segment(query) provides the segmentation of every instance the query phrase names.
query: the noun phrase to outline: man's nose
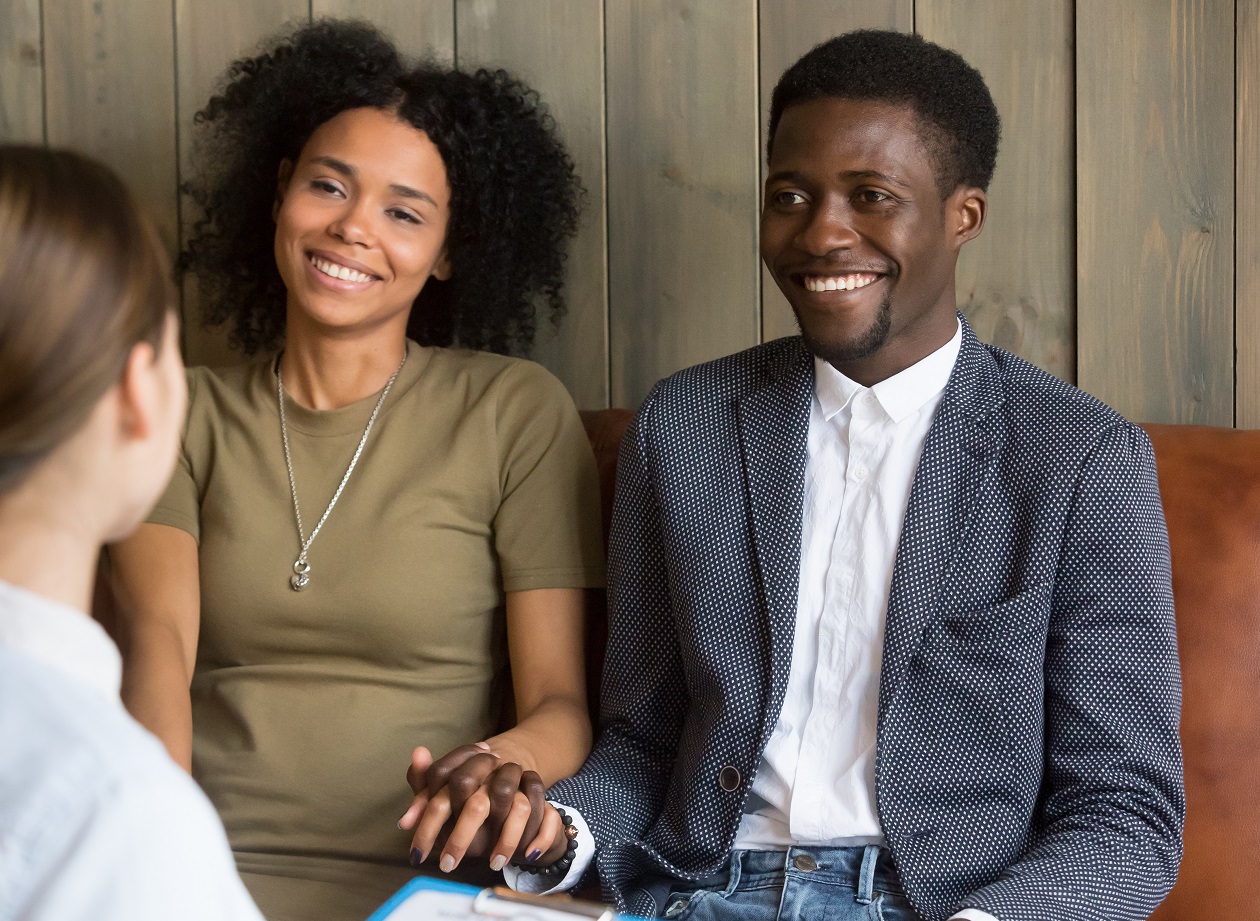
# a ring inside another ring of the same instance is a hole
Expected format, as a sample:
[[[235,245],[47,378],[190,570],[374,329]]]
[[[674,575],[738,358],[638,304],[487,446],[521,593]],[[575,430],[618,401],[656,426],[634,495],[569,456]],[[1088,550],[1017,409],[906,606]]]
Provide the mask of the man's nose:
[[[854,226],[852,210],[843,202],[832,202],[824,201],[811,210],[806,221],[800,228],[795,241],[798,248],[815,256],[824,256],[836,250],[853,248],[859,238]]]

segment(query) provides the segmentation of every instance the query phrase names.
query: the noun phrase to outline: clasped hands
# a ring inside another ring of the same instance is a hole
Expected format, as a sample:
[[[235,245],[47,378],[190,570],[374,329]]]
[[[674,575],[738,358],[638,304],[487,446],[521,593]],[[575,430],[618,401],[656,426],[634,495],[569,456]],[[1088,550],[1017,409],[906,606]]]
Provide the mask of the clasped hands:
[[[406,776],[415,798],[398,823],[399,829],[414,830],[409,861],[418,868],[440,844],[440,870],[450,872],[467,857],[489,856],[490,869],[500,871],[510,859],[546,867],[564,854],[567,842],[559,812],[545,801],[546,788],[539,774],[495,751],[490,743],[480,742],[458,747],[434,762],[427,747],[416,747]]]

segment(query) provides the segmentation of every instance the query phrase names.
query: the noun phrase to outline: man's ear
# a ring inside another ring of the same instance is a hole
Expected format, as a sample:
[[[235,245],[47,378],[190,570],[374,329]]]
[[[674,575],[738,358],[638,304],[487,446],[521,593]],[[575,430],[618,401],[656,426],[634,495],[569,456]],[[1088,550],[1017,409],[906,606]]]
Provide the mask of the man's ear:
[[[959,250],[963,245],[978,236],[983,228],[987,214],[987,195],[984,190],[974,187],[961,186],[948,198],[946,210],[946,232],[955,251]]]
[[[293,174],[294,164],[290,159],[284,157],[279,164],[275,199],[273,203],[272,219],[276,220],[288,186]]]
[[[156,354],[153,346],[145,341],[134,345],[125,364],[118,386],[120,437],[126,440],[142,440],[148,438],[154,430],[159,406],[158,379],[155,364]]]

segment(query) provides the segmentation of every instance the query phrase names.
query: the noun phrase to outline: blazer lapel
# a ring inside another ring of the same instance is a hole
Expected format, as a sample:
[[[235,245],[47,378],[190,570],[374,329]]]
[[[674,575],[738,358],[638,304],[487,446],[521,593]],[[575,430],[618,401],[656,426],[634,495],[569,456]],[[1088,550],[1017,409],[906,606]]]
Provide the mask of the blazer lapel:
[[[997,363],[961,316],[962,338],[961,351],[928,434],[912,486],[893,572],[886,618],[879,708],[881,721],[898,692],[907,667],[922,638],[925,626],[937,616],[945,576],[975,513],[978,497],[992,473],[1003,433],[997,411],[1003,400]]]
[[[770,697],[767,725],[772,728],[786,689],[793,645],[799,578],[803,484],[806,463],[809,416],[813,387],[813,359],[801,344],[778,369],[773,369],[765,386],[741,396],[737,409],[737,421],[759,586],[768,618]]]

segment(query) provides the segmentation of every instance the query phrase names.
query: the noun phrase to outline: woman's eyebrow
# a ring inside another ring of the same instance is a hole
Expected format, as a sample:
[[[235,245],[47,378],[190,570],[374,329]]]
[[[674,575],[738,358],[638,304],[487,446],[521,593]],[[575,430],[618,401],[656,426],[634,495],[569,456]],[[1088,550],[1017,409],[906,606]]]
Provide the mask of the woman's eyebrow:
[[[319,156],[312,159],[313,163],[322,165],[350,178],[356,178],[358,174],[356,168],[345,162],[329,156]],[[402,184],[392,183],[388,186],[392,192],[401,197],[423,200],[438,208],[436,200],[427,193]]]

